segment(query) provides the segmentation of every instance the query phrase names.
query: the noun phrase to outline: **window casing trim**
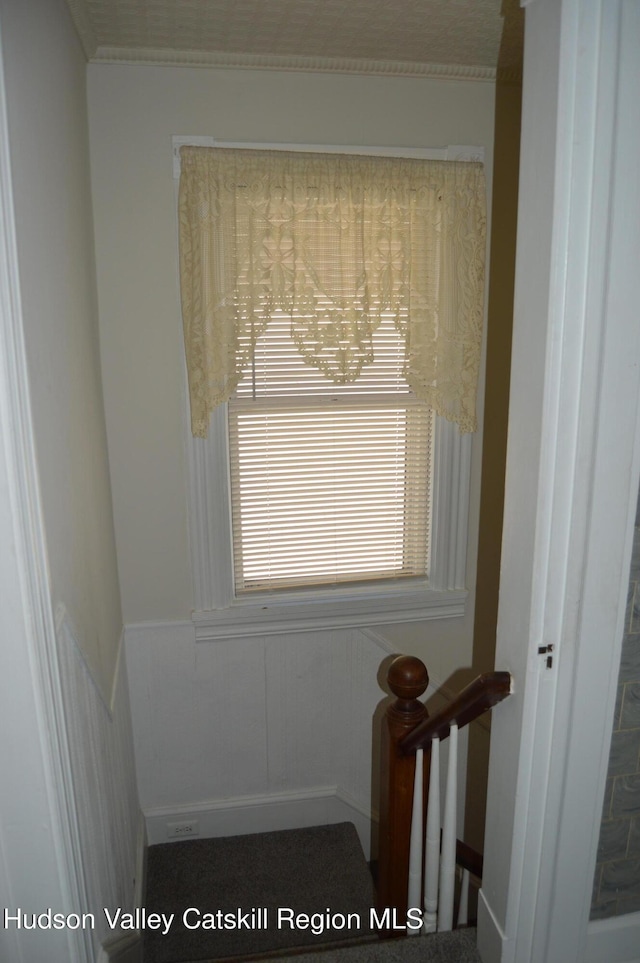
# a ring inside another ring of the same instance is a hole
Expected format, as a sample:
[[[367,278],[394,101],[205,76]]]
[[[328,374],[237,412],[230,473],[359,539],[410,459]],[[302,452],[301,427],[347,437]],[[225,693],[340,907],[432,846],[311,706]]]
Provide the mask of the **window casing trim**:
[[[451,145],[441,148],[434,148],[375,146],[315,145],[291,143],[279,143],[227,142],[208,136],[187,136],[173,135],[172,141],[173,180],[179,180],[181,171],[180,150],[181,146],[224,147],[234,149],[249,149],[299,151],[310,153],[347,153],[378,156],[416,158],[434,160],[484,161],[484,147],[472,145]]]
[[[192,617],[198,641],[309,630],[409,622],[463,616],[467,594],[465,586],[470,468],[472,435],[461,435],[456,427],[443,419],[435,420],[430,578],[293,591],[261,592],[247,598],[234,595],[226,405],[221,405],[213,411],[208,439],[195,438],[188,434],[190,536],[195,608]]]
[[[266,592],[238,599],[234,594],[227,415],[227,405],[221,405],[212,412],[208,438],[194,438],[188,428],[189,405],[185,371],[184,389],[188,471],[188,513],[194,599],[193,621],[197,640],[204,641],[284,632],[408,622],[464,616],[467,594],[465,587],[472,434],[460,434],[456,426],[436,416],[433,461],[432,517],[429,579],[319,588],[306,591]],[[484,161],[483,147],[452,145],[440,149],[280,144],[225,143],[210,137],[173,136],[173,172],[176,179],[180,176],[180,146],[187,145],[376,154],[450,160]]]

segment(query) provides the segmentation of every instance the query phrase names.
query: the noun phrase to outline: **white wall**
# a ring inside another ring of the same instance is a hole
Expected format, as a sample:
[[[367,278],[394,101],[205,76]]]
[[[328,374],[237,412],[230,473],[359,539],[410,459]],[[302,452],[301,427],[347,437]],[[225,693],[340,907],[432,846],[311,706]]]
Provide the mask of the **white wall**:
[[[127,628],[127,660],[135,698],[132,707],[140,800],[146,817],[150,844],[167,842],[167,822],[197,819],[200,836],[221,836],[347,821],[355,823],[366,855],[370,853],[372,805],[375,819],[378,805],[377,767],[380,724],[385,696],[379,685],[381,663],[392,658],[388,644],[375,632],[355,628],[271,635],[196,644],[192,623],[136,624]],[[464,820],[465,730],[461,744],[460,834]],[[446,766],[447,742],[442,747]],[[432,686],[426,698],[434,698]]]
[[[0,818],[0,886],[3,907],[96,914],[96,929],[80,931],[1,931],[3,959],[37,963],[93,960],[106,930],[103,907],[131,905],[134,897],[139,816],[122,639],[122,628],[100,375],[86,104],[86,64],[64,0],[0,0],[0,26],[2,81],[0,111],[0,227],[3,247],[0,277],[0,433],[6,462],[0,457],[0,569],[3,660],[0,723],[2,732]],[[57,633],[53,611],[61,612]]]
[[[89,116],[104,389],[121,589],[123,601],[139,783],[151,841],[160,841],[172,816],[199,813],[202,833],[257,830],[345,818],[344,798],[364,837],[371,805],[371,716],[384,694],[376,680],[377,668],[389,649],[423,656],[432,675],[442,681],[471,660],[478,517],[481,432],[474,439],[468,568],[469,598],[465,618],[378,627],[382,645],[358,630],[304,633],[266,639],[258,635],[215,643],[196,643],[190,617],[193,606],[187,519],[186,409],[177,263],[176,187],[172,169],[172,135],[206,135],[229,141],[432,147],[463,143],[484,146],[489,185],[492,160],[494,89],[492,84],[403,78],[264,71],[90,64],[89,69]],[[343,735],[351,724],[349,697],[359,713],[350,737]]]
[[[186,467],[184,444],[183,355],[176,259],[176,221],[171,149],[171,135],[212,135],[224,140],[342,144],[440,146],[452,143],[483,145],[489,182],[492,163],[494,91],[493,84],[420,79],[265,71],[111,65],[89,65],[90,129],[104,387],[114,499],[118,557],[125,622],[178,620],[190,617],[192,600],[187,524]],[[467,618],[448,624],[385,628],[385,633],[400,647],[424,652],[440,679],[470,660],[481,435],[477,435],[474,453],[468,575],[470,594]],[[426,642],[438,640],[433,650]]]
[[[367,851],[370,832],[372,715],[383,694],[375,683],[379,666],[388,653],[374,637],[367,637],[358,630],[315,632],[195,644],[193,625],[186,623],[157,626],[130,626],[127,630],[127,658],[135,695],[133,714],[139,786],[151,843],[167,842],[166,823],[176,819],[197,818],[201,836],[227,835],[349,820],[356,824]]]
[[[117,577],[100,374],[90,181],[87,147],[86,63],[63,0],[25,2],[3,0],[2,8],[8,116],[24,328],[53,597],[68,609],[90,666],[107,700],[110,696],[121,630],[121,610]]]

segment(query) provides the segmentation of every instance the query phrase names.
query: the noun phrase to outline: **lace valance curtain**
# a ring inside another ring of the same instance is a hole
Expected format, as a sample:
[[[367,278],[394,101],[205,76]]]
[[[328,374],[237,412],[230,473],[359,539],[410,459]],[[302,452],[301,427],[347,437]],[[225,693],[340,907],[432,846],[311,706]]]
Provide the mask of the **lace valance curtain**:
[[[353,155],[182,147],[179,205],[181,292],[193,435],[206,436],[211,409],[232,395],[273,312],[285,312],[291,319],[291,336],[306,362],[317,367],[338,384],[353,381],[372,358],[372,336],[383,314],[391,315],[406,344],[404,374],[415,395],[466,432],[476,429],[475,404],[482,328],[485,239],[485,196],[482,164],[429,161]]]

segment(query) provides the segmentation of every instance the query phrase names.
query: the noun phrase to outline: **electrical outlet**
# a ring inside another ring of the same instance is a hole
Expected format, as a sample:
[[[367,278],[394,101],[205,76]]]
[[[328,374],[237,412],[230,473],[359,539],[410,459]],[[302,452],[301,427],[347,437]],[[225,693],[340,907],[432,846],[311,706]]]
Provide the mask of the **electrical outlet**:
[[[198,820],[188,820],[190,821],[172,822],[166,823],[167,838],[185,838],[199,835],[199,825]]]

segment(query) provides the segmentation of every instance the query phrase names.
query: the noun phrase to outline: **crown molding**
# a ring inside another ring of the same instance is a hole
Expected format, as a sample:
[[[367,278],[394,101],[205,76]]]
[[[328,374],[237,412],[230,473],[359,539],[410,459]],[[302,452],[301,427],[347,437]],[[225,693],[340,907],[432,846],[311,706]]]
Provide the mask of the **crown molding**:
[[[299,71],[399,76],[461,81],[496,82],[496,68],[479,65],[437,64],[397,61],[381,61],[372,59],[265,55],[216,51],[178,50],[163,48],[139,48],[99,46],[88,58],[94,63],[114,63],[140,65],[158,65]],[[72,6],[74,0],[67,0]]]

